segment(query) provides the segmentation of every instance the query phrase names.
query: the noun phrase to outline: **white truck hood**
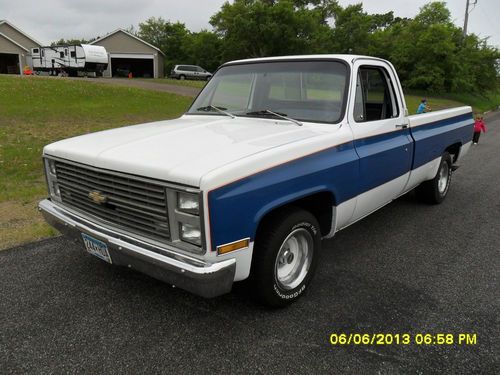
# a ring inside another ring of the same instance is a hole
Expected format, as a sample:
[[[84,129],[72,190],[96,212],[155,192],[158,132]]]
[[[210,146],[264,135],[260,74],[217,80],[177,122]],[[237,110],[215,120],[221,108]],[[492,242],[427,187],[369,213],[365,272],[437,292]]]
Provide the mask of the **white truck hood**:
[[[317,136],[323,133],[309,126],[300,127],[287,121],[240,117],[233,119],[226,116],[186,115],[176,120],[156,122],[103,131],[55,142],[44,148],[44,155],[49,155],[101,168],[198,187],[202,176],[217,168],[257,153],[289,143]]]

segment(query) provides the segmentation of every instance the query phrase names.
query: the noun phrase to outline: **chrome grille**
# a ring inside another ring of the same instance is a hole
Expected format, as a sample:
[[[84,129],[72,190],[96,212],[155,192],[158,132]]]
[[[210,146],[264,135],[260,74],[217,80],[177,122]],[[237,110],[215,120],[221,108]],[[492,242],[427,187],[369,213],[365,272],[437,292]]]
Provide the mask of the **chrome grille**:
[[[170,239],[170,233],[168,221],[166,192],[164,187],[148,180],[122,174],[115,174],[111,172],[84,166],[57,161],[55,162],[57,179],[63,204],[92,215],[98,218],[134,233],[150,238],[163,239]],[[90,196],[91,193],[103,198],[104,202],[98,203]]]

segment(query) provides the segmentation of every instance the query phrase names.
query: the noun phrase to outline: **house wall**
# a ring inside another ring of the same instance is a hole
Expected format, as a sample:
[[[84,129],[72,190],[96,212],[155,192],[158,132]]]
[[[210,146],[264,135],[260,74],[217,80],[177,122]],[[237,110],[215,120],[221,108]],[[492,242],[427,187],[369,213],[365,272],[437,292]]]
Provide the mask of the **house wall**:
[[[125,33],[119,31],[114,34],[109,36],[102,40],[98,41],[92,44],[105,47],[109,55],[110,54],[149,54],[153,56],[154,60],[156,74],[155,78],[162,77],[164,76],[163,67],[163,55],[153,48],[130,36]],[[111,77],[111,60],[108,56],[109,61],[107,70],[102,73],[106,77]]]
[[[41,47],[36,42],[28,38],[24,35],[13,28],[9,25],[5,23],[1,24],[0,25],[0,33],[2,33],[16,42],[24,47],[29,50],[34,47]]]

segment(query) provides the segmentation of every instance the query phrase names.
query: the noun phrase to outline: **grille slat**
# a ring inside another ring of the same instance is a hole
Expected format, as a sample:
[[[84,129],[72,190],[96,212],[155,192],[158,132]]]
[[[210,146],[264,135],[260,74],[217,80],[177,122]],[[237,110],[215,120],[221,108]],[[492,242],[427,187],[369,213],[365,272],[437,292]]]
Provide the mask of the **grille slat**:
[[[159,239],[170,239],[170,232],[167,214],[167,208],[165,188],[159,184],[131,176],[116,174],[102,170],[56,161],[55,165],[58,185],[61,191],[62,202],[68,206],[92,215],[109,223],[138,234]],[[89,192],[99,192],[107,199],[99,205],[89,197]]]
[[[149,183],[145,183],[141,181],[131,179],[126,177],[110,175],[109,173],[102,172],[98,172],[88,169],[83,169],[79,167],[75,168],[74,166],[64,165],[60,163],[56,163],[59,165],[59,170],[63,171],[76,173],[76,176],[84,175],[93,178],[100,178],[108,181],[114,184],[122,184],[128,189],[132,187],[140,188],[139,192],[145,189],[159,194],[163,196],[163,188],[158,185],[152,185]]]
[[[159,200],[163,199],[164,194],[160,194],[155,192],[151,192],[132,187],[128,187],[120,182],[116,183],[110,183],[108,179],[104,179],[100,176],[93,176],[89,175],[79,176],[74,173],[69,173],[65,171],[61,171],[60,175],[69,180],[80,181],[85,181],[92,180],[105,188],[113,189],[118,191],[122,194],[136,194],[140,196],[145,196],[149,199],[153,198]]]
[[[153,207],[141,204],[141,203],[125,199],[119,196],[108,197],[109,202],[115,205],[131,209],[131,207],[142,210],[142,212],[153,213],[165,215],[166,211],[163,206],[157,205]],[[91,186],[87,184],[83,184],[77,185],[73,183],[66,181],[60,181],[59,184],[67,188],[80,192],[85,195],[86,198],[88,198],[88,193],[93,190]]]

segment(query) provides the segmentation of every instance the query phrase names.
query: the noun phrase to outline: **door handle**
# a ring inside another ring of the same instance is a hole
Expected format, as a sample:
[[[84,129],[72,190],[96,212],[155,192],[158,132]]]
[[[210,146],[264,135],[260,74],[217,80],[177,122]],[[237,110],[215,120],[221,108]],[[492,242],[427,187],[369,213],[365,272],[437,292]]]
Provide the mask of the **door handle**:
[[[405,129],[408,128],[408,124],[398,124],[394,126],[397,128]]]

